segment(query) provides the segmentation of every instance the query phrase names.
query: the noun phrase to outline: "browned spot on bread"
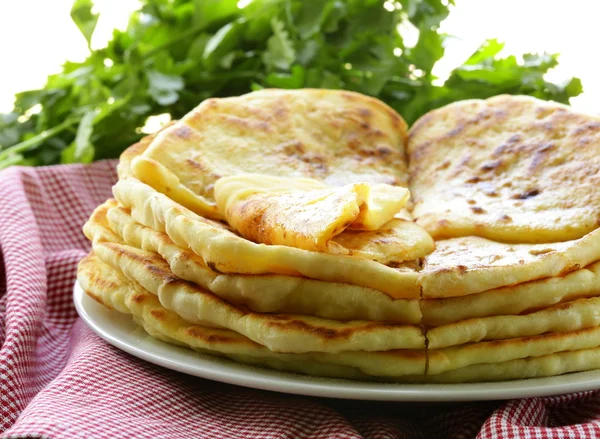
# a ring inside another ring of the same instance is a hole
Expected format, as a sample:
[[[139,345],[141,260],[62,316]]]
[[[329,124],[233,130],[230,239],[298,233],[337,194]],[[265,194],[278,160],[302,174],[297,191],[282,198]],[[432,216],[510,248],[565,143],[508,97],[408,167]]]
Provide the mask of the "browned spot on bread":
[[[155,319],[160,320],[162,321],[166,319],[165,311],[158,309],[153,309],[149,311],[151,312],[150,313]]]
[[[473,206],[469,208],[471,209],[471,211],[476,214],[482,214],[487,212],[482,208],[478,206]]]
[[[206,264],[207,267],[211,270],[216,273],[220,273],[222,272],[218,270],[216,265],[215,263],[211,261],[207,261]]]
[[[512,217],[506,214],[501,214],[499,218],[501,222],[512,222]]]
[[[294,140],[283,146],[283,152],[288,155],[300,155],[305,153],[305,149],[303,144],[302,142],[298,140]]]
[[[579,270],[581,268],[580,264],[574,264],[565,268],[560,272],[559,276],[563,276],[575,271]]]
[[[191,136],[192,132],[191,128],[186,125],[182,123],[180,123],[174,131],[174,134],[178,137],[184,139],[189,139]]]
[[[186,159],[186,163],[192,167],[200,171],[204,171],[205,169],[205,168],[201,163],[191,159]]]
[[[91,275],[90,274],[90,279],[91,283],[97,287],[97,288],[105,291],[109,291],[120,287],[120,285],[105,278],[101,277],[101,273],[96,273]],[[90,260],[90,265],[94,266],[93,270],[97,269],[94,267],[95,263],[94,261]]]
[[[508,140],[508,142],[513,143],[519,142],[521,139],[520,135],[516,134],[513,134]]]
[[[231,343],[236,341],[230,336],[222,334],[212,331],[208,331],[204,328],[196,326],[189,326],[185,331],[186,334],[198,340],[202,340],[209,343]],[[253,345],[257,345],[257,344],[247,339],[246,344]]]
[[[549,142],[543,144],[535,150],[534,156],[529,166],[528,171],[530,175],[533,175],[538,169],[541,163],[545,160],[547,156],[547,152],[554,148],[554,144]]]
[[[596,131],[600,130],[600,122],[593,121],[585,124],[579,125],[578,127],[574,129],[572,133],[577,136],[578,135],[591,131]]]
[[[372,116],[372,112],[367,108],[362,107],[358,109],[358,111],[359,115],[366,118],[370,118]]]
[[[519,200],[524,200],[537,196],[541,192],[537,189],[533,189],[522,193],[513,195],[511,198]]]
[[[493,150],[491,155],[493,158],[497,158],[503,155],[517,143],[521,140],[521,139],[520,135],[516,134],[514,134],[506,140],[506,142],[501,144]]]
[[[142,293],[135,293],[131,296],[131,300],[135,303],[139,304],[145,301],[146,299],[146,294]]]
[[[452,163],[448,160],[445,160],[442,164],[438,166],[438,170],[444,170],[448,168],[451,164]]]
[[[140,255],[137,250],[131,250],[122,245],[110,243],[106,243],[105,245],[110,248],[121,257],[130,260],[135,261],[143,266],[145,270],[146,270],[154,276],[161,279],[164,284],[173,285],[186,285],[190,283],[177,277],[171,272],[169,267],[165,260],[158,255],[153,253],[145,253],[144,256]]]
[[[529,253],[534,256],[536,256],[546,254],[554,251],[554,249],[550,248],[547,248],[543,249],[535,249],[529,250]]]
[[[365,322],[363,325],[345,328],[336,329],[309,323],[286,315],[279,314],[271,314],[267,322],[265,322],[265,326],[273,328],[277,328],[283,331],[288,330],[293,330],[301,332],[309,333],[313,336],[330,340],[335,339],[348,339],[359,330],[362,332],[375,331],[379,330],[383,327],[395,328],[396,329],[409,328],[412,326],[391,323],[379,322]]]
[[[494,160],[485,163],[479,168],[483,171],[486,172],[494,170],[498,168],[504,163],[500,160]]]
[[[390,148],[386,146],[381,146],[376,148],[376,155],[380,156],[381,157],[385,157],[393,153],[394,151]]]

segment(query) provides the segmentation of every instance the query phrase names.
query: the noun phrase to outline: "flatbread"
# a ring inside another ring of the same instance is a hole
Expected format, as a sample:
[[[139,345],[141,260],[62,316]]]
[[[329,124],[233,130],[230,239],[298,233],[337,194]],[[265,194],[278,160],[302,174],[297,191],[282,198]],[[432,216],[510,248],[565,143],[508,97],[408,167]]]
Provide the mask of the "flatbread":
[[[487,363],[477,364],[435,375],[404,377],[403,381],[434,383],[452,383],[485,382],[503,381],[519,379],[537,378],[553,376],[569,373],[600,369],[600,348],[593,348],[573,351],[560,352],[546,355],[513,360],[497,363]]]
[[[459,345],[486,340],[498,340],[532,336],[553,332],[571,332],[600,325],[600,297],[593,297],[560,304],[532,313],[521,315],[501,315],[482,318],[473,318],[428,329],[426,333],[429,349],[435,349]]]
[[[334,243],[333,239],[345,230],[358,217],[361,207],[365,204],[369,189],[366,184],[357,183],[336,188],[306,191],[248,193],[246,188],[243,194],[230,192],[221,205],[216,189],[217,205],[224,214],[228,224],[244,237],[256,243],[281,245],[336,254],[350,254],[349,250]]]
[[[417,260],[431,253],[436,245],[430,235],[412,221],[399,218],[394,218],[379,229],[374,231],[361,231],[347,230],[335,237],[333,243],[348,251],[350,256],[362,258],[378,262],[392,266],[396,266],[403,263],[418,262]]]
[[[105,306],[134,316],[149,334],[166,342],[190,347],[204,353],[223,355],[240,362],[265,366],[276,369],[320,376],[341,377],[352,379],[373,379],[364,372],[387,380],[417,382],[474,382],[493,381],[550,376],[571,372],[600,368],[600,348],[596,348],[568,351],[495,363],[479,363],[438,374],[429,371],[429,376],[425,376],[425,356],[417,351],[361,352],[346,352],[339,354],[312,353],[306,354],[287,354],[275,353],[230,330],[192,325],[161,305],[158,298],[90,254],[79,263],[78,280],[87,294]]]
[[[373,204],[372,190],[386,186],[381,184],[375,186],[365,183],[355,183],[338,187],[317,186],[306,179],[293,179],[278,177],[269,177],[253,174],[244,174],[217,180],[214,193],[218,208],[230,226],[247,239],[257,243],[288,246],[308,250],[359,257],[385,263],[415,260],[431,252],[434,247],[433,239],[414,222],[393,218],[405,206],[409,196],[408,189],[388,185],[384,192],[387,197],[376,196]],[[365,230],[375,226],[373,230]]]
[[[92,253],[81,261],[78,268],[78,279],[85,292],[91,297],[105,306],[133,315],[149,334],[164,341],[190,347],[196,350],[214,355],[223,355],[241,362],[266,366],[277,369],[314,375],[353,378],[368,378],[364,375],[387,377],[402,377],[408,375],[424,375],[426,359],[425,351],[415,350],[398,350],[383,352],[344,352],[337,354],[319,353],[294,354],[273,352],[264,347],[233,331],[190,324],[176,314],[162,306],[157,297],[126,277],[117,270],[102,262]]]
[[[160,254],[166,260],[174,274],[182,279],[193,282],[235,305],[245,307],[257,312],[296,314],[301,314],[337,320],[360,320],[383,321],[410,324],[420,324],[421,316],[418,300],[393,299],[387,294],[368,288],[346,284],[314,280],[296,276],[276,275],[244,275],[216,273],[206,266],[201,258],[191,251],[177,246],[165,233],[157,232],[134,221],[127,210],[118,206],[114,200],[109,200],[96,209],[84,226],[84,234],[93,242],[104,242],[125,243],[131,246]]]
[[[347,209],[340,212],[347,215],[336,224],[340,226],[339,233],[346,229],[371,231],[379,229],[388,222],[407,205],[410,194],[406,188],[384,184],[354,183],[336,187],[332,187],[313,179],[301,178],[277,177],[251,173],[219,178],[214,185],[214,194],[218,209],[227,222],[239,231],[232,222],[253,217],[245,211],[244,207],[272,216],[284,214],[284,223],[294,218],[288,212],[291,208],[296,215],[302,215],[305,221],[316,222],[312,215],[322,215],[321,210],[334,211],[341,206],[336,202],[352,195],[349,203],[340,205]],[[300,203],[302,197],[309,198]],[[313,204],[319,204],[318,208]]]
[[[132,165],[132,161],[146,150],[158,134],[165,129],[166,129],[173,125],[176,121],[171,121],[163,126],[161,129],[154,133],[144,136],[137,142],[129,147],[120,155],[118,164],[117,165],[117,173],[119,178],[122,179],[132,176],[131,171]]]
[[[405,148],[406,124],[396,112],[379,100],[352,92],[320,89],[282,90],[268,89],[230,98],[206,100],[171,127],[161,132],[138,159],[132,162],[132,175],[202,216],[220,218],[214,202],[213,190],[215,181],[220,178],[249,172],[273,176],[313,178],[332,186],[361,182],[382,183],[406,187],[408,182]]]
[[[501,315],[514,315],[532,312],[560,303],[568,302],[581,298],[600,296],[600,261],[586,267],[572,272],[564,276],[547,278],[492,290],[477,294],[441,299],[426,299],[419,302],[423,313],[423,322],[428,325],[438,326],[467,319]]]
[[[598,228],[600,222],[600,117],[580,113],[567,106],[530,97],[501,95],[484,100],[461,101],[430,112],[412,125],[408,145],[411,179],[410,189],[415,203],[413,213],[418,223],[437,239],[473,235],[504,242],[553,242],[577,239]]]
[[[344,283],[371,288],[387,293],[394,298],[415,299],[420,297],[420,289],[417,283],[418,274],[415,269],[408,266],[392,268],[376,262],[348,256],[333,255],[276,245],[269,246],[256,244],[237,235],[221,223],[203,218],[184,208],[169,198],[137,180],[129,178],[118,182],[112,189],[115,197],[123,207],[130,209],[132,218],[137,222],[160,232],[165,232],[175,244],[183,248],[189,248],[203,259],[206,265],[214,271],[224,273],[247,274],[280,274],[300,276],[319,280]]]
[[[485,341],[458,346],[439,349],[428,349],[428,373],[433,375],[475,364],[488,363],[499,363],[522,358],[542,356],[559,352],[596,348],[600,347],[600,326],[593,327],[570,332],[550,333],[535,336],[493,341]]]
[[[513,285],[537,279],[564,275],[600,260],[600,228],[576,240],[546,244],[505,244],[474,236],[449,239],[436,242],[436,250],[425,257],[420,279],[424,298],[436,298],[453,297],[474,294],[500,287]]]
[[[255,313],[235,306],[208,291],[174,276],[166,262],[156,254],[124,245],[105,242],[93,244],[94,252],[102,261],[119,270],[127,277],[159,297],[161,304],[191,323],[207,326],[231,329],[276,352],[300,353],[305,352],[323,352],[336,353],[344,351],[373,351],[397,349],[420,349],[425,347],[424,337],[419,326],[363,321],[354,321],[342,322],[315,317],[296,315]]]

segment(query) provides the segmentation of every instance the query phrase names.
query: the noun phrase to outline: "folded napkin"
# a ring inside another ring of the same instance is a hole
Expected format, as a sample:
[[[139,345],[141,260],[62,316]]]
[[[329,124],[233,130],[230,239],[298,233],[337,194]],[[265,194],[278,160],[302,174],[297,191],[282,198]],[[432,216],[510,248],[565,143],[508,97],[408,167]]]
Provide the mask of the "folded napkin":
[[[555,397],[496,402],[429,404],[328,400],[267,392],[213,382],[171,371],[145,362],[118,350],[97,337],[77,316],[71,297],[77,262],[89,251],[89,244],[80,230],[94,208],[111,195],[111,186],[116,180],[115,161],[104,161],[88,166],[75,165],[40,168],[11,168],[0,172],[0,374],[0,438],[34,437],[55,438],[469,438],[600,438],[600,392],[588,392]]]

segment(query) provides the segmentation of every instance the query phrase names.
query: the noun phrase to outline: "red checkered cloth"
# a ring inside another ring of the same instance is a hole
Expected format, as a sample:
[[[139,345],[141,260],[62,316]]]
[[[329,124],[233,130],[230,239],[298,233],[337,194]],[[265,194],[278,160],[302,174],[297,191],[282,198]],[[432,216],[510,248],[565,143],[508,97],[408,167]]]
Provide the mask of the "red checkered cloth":
[[[213,382],[171,371],[142,361],[116,349],[99,338],[78,318],[72,302],[72,287],[75,280],[77,263],[90,248],[80,230],[94,207],[110,196],[111,185],[116,181],[115,162],[107,161],[87,166],[61,166],[41,168],[11,168],[0,172],[0,383],[0,438],[89,438],[481,438],[600,438],[600,392],[590,392],[557,397],[495,402],[428,404],[328,400],[260,391]]]

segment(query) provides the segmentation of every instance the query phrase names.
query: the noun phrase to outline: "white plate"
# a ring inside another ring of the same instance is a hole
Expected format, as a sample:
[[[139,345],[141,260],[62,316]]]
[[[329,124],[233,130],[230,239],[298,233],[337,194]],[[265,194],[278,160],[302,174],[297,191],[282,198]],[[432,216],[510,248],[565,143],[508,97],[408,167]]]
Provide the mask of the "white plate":
[[[74,303],[81,318],[101,337],[113,345],[137,357],[169,369],[212,380],[253,388],[294,394],[347,399],[394,401],[412,401],[425,402],[490,400],[545,396],[600,389],[600,370],[552,377],[494,383],[456,384],[388,384],[313,377],[290,373],[285,373],[238,363],[229,360],[202,354],[162,342],[149,336],[134,323],[130,316],[109,310],[88,297],[76,282],[74,289]]]

